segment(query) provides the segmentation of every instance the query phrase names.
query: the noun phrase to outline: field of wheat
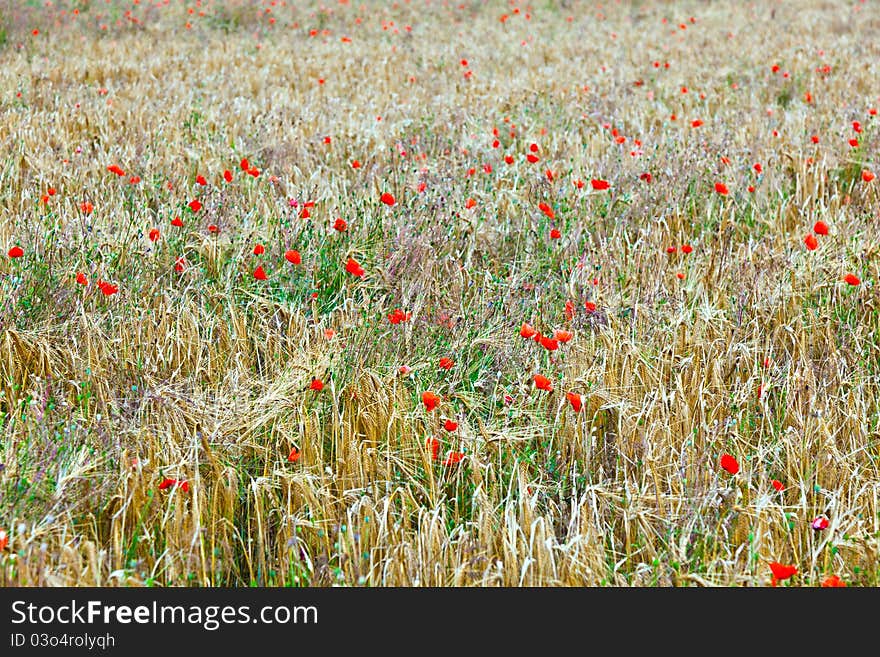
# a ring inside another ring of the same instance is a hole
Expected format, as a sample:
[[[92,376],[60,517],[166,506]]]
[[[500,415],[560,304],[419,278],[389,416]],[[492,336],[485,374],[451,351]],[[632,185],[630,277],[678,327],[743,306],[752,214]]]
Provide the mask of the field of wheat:
[[[0,585],[199,586],[877,586],[880,582],[880,179],[880,12],[877,1],[562,2],[341,1],[4,0],[0,10]]]

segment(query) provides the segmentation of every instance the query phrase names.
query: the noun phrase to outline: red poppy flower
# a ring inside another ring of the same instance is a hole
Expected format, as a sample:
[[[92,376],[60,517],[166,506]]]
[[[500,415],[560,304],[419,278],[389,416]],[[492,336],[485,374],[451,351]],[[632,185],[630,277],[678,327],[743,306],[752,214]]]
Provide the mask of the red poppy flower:
[[[256,244],[253,250],[253,254],[256,255],[260,255],[264,254],[265,250],[263,245],[259,243],[257,244]]]
[[[406,313],[399,308],[396,308],[393,312],[388,315],[389,322],[393,324],[398,324],[406,321],[411,318],[411,313]]]
[[[697,119],[693,121],[692,122],[692,127],[697,128],[695,127],[699,127],[703,125],[703,121],[701,119]]]
[[[243,158],[240,162],[240,168],[244,171],[248,171],[250,168],[250,164],[247,158]]]
[[[86,286],[88,285],[88,280],[84,273],[80,272],[78,272],[76,276],[76,282],[81,285]]]
[[[553,390],[552,382],[546,377],[540,374],[535,374],[533,378],[535,385],[538,389],[547,391],[549,392]]]
[[[762,173],[762,167],[761,163],[755,163],[753,166],[754,170],[758,173]]]
[[[681,246],[681,251],[686,254],[690,254],[693,250],[692,246],[688,244],[686,244]]]
[[[232,182],[233,176],[231,171],[227,169],[228,170],[224,170],[223,175],[224,180],[228,183]]]
[[[569,331],[561,329],[558,329],[554,331],[553,339],[557,341],[562,343],[566,343],[570,341],[573,337],[573,333]]]
[[[364,276],[365,272],[364,268],[355,260],[353,258],[349,258],[346,264],[346,271],[354,276],[359,278]]]
[[[528,339],[532,338],[537,335],[537,331],[529,324],[524,322],[521,327],[520,331],[520,335],[524,338]]]
[[[433,411],[440,399],[441,398],[431,391],[427,391],[422,394],[422,401],[427,411]]]
[[[818,246],[818,242],[816,238],[813,234],[809,234],[804,237],[804,242],[808,250],[816,250]]]
[[[210,233],[215,234],[219,233],[219,227],[215,224],[211,223],[213,224],[209,224],[207,228]]]
[[[444,422],[444,429],[449,432],[454,432],[458,427],[457,423],[449,419]]]
[[[4,550],[7,548],[9,541],[7,531],[0,529],[0,550]]]
[[[299,460],[301,456],[301,452],[297,447],[293,447],[290,452],[287,458],[288,462],[295,463]]]
[[[96,283],[96,284],[105,296],[111,296],[118,292],[118,286],[112,284],[104,281],[100,281]]]
[[[202,203],[197,199],[193,199],[188,205],[188,206],[193,212],[197,212],[203,208]]]
[[[862,178],[864,182],[869,183],[875,179],[875,174],[869,170],[863,170],[862,173]]]
[[[10,248],[7,255],[11,258],[19,258],[23,256],[24,252],[22,248],[16,245]]]
[[[592,188],[599,191],[606,190],[610,188],[610,184],[607,180],[597,179],[592,179],[591,184]]]
[[[596,304],[595,303],[590,301],[586,301],[585,304],[585,310],[589,313],[595,312],[597,308]]]
[[[338,231],[342,232],[346,231],[347,227],[347,222],[341,218],[337,218],[334,223],[333,228]]]
[[[580,394],[572,392],[565,393],[567,398],[575,412],[580,412],[582,408],[582,398]]]
[[[447,370],[451,369],[454,365],[454,361],[448,357],[442,357],[438,364],[440,368]]]
[[[162,482],[158,485],[159,490],[164,490],[172,487],[176,487],[180,488],[184,493],[189,492],[189,485],[187,481],[180,480],[169,478],[164,478]]]
[[[543,347],[549,351],[554,351],[558,349],[558,341],[552,338],[545,336],[541,336],[539,341],[542,347]]]
[[[177,227],[183,227],[183,222],[179,216],[177,216],[172,220],[171,225]]]
[[[771,480],[771,484],[776,491],[782,491],[784,488],[784,484],[780,481],[776,479]]]
[[[351,163],[352,168],[357,169],[361,167],[361,163],[357,160],[353,160]]]
[[[439,440],[433,437],[426,440],[426,445],[431,451],[432,456],[432,460],[436,461],[439,457],[439,452],[441,445]]]
[[[551,219],[555,219],[555,213],[551,207],[547,203],[541,202],[538,206],[540,211],[544,213],[548,217]]]
[[[826,236],[829,234],[829,227],[825,222],[821,221],[817,221],[814,225],[813,230],[816,234]]]
[[[94,209],[93,203],[87,201],[83,201],[85,202],[80,203],[80,207],[81,211],[85,214],[91,214]]]
[[[855,275],[851,273],[848,273],[843,280],[847,283],[852,286],[858,286],[861,282],[859,278]]]
[[[301,264],[301,256],[297,250],[287,250],[285,253],[285,259],[291,263],[295,265]]]
[[[788,579],[797,573],[798,571],[796,567],[792,565],[785,565],[778,562],[772,562],[768,563],[773,575],[773,579],[781,581]]]
[[[838,575],[831,575],[823,580],[820,587],[826,588],[847,587],[846,582],[841,579]]]
[[[554,228],[550,230],[550,238],[553,239],[560,239],[561,237],[561,233],[558,229]]]
[[[393,206],[396,202],[394,197],[390,192],[386,192],[381,195],[380,200],[383,204],[385,204],[389,206]]]
[[[314,391],[320,391],[324,388],[324,384],[321,380],[317,378],[313,378],[310,384],[309,388]]]
[[[206,186],[207,182],[204,176],[202,175],[197,175],[196,179],[196,183],[202,186]]]
[[[714,186],[716,192],[721,195],[728,195],[729,191],[726,185],[720,182],[716,182]]]
[[[125,175],[125,171],[120,168],[117,164],[114,164],[107,167],[107,170],[121,177]]]
[[[263,281],[263,280],[267,280],[267,275],[262,266],[259,266],[254,270],[253,275],[255,279]]]
[[[723,454],[720,459],[720,467],[732,475],[738,474],[739,469],[739,465],[736,459],[732,455],[728,454]]]

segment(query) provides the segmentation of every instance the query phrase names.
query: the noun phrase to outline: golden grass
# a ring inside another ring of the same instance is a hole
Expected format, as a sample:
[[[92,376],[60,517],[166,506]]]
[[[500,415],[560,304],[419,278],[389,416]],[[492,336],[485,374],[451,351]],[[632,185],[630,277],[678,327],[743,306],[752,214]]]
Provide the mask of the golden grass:
[[[95,2],[2,5],[0,281],[0,523],[10,542],[0,553],[0,585],[290,585],[295,586],[766,585],[771,560],[798,566],[792,585],[816,585],[833,573],[855,586],[880,582],[878,275],[880,181],[862,182],[862,170],[880,171],[878,131],[880,18],[849,3],[808,2],[544,3],[515,12],[509,3],[303,3],[279,2]],[[552,353],[517,335],[524,320],[545,333],[569,327],[575,338]],[[820,218],[832,228],[814,252],[802,240]],[[722,452],[736,456],[742,469],[733,477],[718,467]],[[553,393],[535,390],[531,376],[539,371],[553,380]],[[584,395],[584,409],[577,415],[565,399],[567,390]],[[429,414],[419,400],[426,389],[443,397]],[[350,255],[367,269],[361,280],[344,272]],[[449,449],[466,453],[457,467],[440,464]],[[397,307],[413,315],[396,326],[386,318]],[[118,295],[103,296],[97,278],[119,285]],[[262,172],[253,178],[238,167],[243,156]],[[431,460],[430,437],[443,441],[439,462]],[[282,257],[292,247],[303,253],[299,268]],[[608,193],[591,190],[592,177],[611,181]],[[831,527],[815,532],[809,522],[824,513]],[[539,143],[540,163],[524,160],[532,142]],[[384,190],[397,196],[394,208],[378,203]],[[166,476],[190,485],[158,490]],[[195,214],[184,205],[197,196],[206,208]],[[456,360],[449,372],[436,368],[442,355]],[[540,201],[555,209],[554,222],[537,210]],[[342,235],[331,229],[336,216],[350,224]],[[840,281],[850,271],[862,278],[855,288]],[[309,220],[299,216],[304,201],[315,201]],[[605,123],[628,139],[617,145]],[[694,253],[665,252],[688,242]],[[261,263],[270,280],[251,277]],[[25,256],[4,257],[18,243]]]

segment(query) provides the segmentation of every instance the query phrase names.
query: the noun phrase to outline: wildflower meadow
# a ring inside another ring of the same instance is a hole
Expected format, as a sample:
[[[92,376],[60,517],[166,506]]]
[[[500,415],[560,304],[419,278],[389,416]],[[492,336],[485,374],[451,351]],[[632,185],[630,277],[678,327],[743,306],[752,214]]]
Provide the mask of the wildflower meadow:
[[[866,587],[880,584],[880,11],[877,0],[759,2],[354,0],[2,0],[0,15],[0,586],[615,586]]]

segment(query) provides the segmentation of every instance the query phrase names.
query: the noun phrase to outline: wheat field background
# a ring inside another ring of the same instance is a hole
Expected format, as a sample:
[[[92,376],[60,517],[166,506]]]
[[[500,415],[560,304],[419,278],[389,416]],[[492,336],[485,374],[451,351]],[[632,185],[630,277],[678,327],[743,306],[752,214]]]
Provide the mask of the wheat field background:
[[[877,2],[440,2],[51,1],[0,3],[0,497],[0,584],[132,586],[760,586],[877,585],[880,580],[880,444],[878,438],[880,191],[880,13]]]

